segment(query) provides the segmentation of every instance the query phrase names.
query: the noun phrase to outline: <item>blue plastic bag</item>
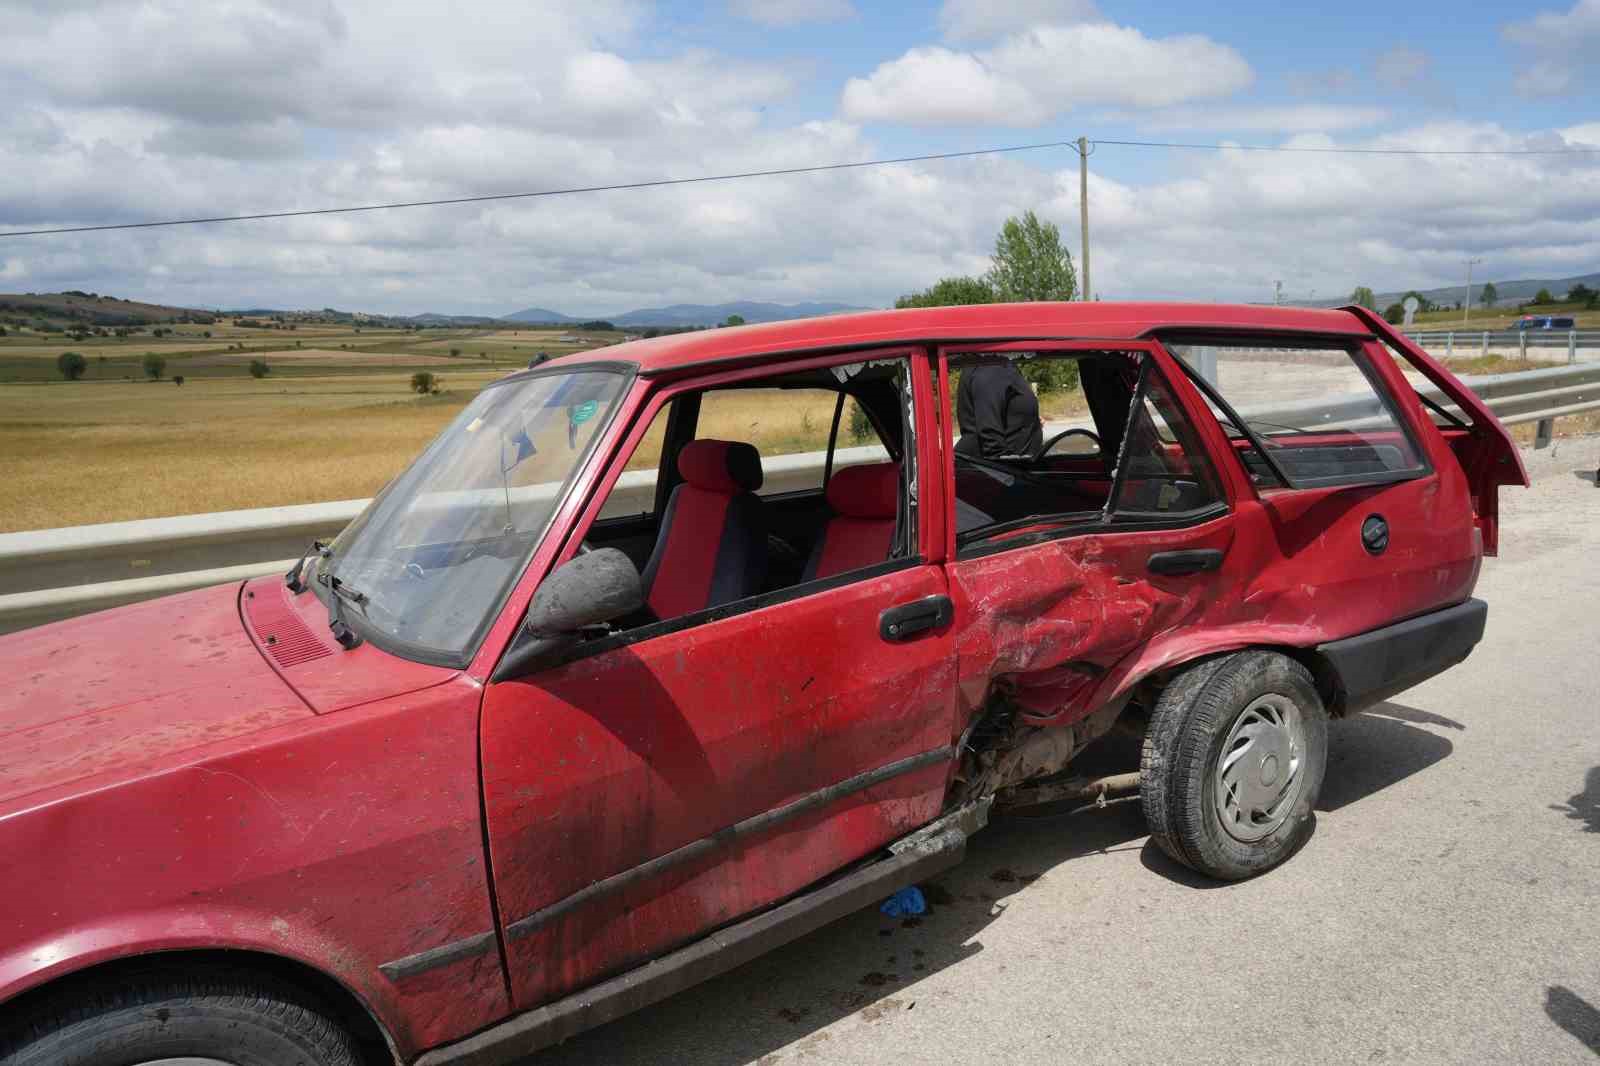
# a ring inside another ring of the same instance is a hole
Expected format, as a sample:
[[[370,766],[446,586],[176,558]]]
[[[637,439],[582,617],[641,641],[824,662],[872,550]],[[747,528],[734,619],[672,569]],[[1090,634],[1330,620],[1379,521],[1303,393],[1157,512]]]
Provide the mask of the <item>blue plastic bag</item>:
[[[883,914],[891,918],[911,917],[924,914],[927,909],[926,900],[919,888],[915,886],[910,886],[897,892],[882,903],[880,909]]]

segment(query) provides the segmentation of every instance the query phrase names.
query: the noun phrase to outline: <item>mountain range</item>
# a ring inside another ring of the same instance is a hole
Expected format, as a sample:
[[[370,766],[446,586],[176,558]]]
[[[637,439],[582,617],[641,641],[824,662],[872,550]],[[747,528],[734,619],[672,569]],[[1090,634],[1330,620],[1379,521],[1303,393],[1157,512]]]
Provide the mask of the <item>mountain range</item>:
[[[1530,279],[1503,281],[1490,277],[1475,276],[1472,283],[1473,305],[1478,307],[1483,284],[1491,281],[1496,285],[1496,306],[1508,306],[1531,300],[1539,290],[1544,289],[1560,300],[1574,285],[1583,284],[1593,289],[1600,288],[1600,272],[1557,279]],[[1465,281],[1461,284],[1417,291],[1424,298],[1434,303],[1449,306],[1464,300]],[[1375,293],[1375,303],[1380,310],[1403,299],[1407,291]],[[1340,306],[1349,302],[1346,297],[1329,301],[1317,301],[1319,306]]]
[[[579,317],[544,308],[530,307],[501,317],[505,320],[532,323],[575,323],[600,319],[621,327],[644,326],[674,326],[715,325],[736,314],[749,323],[769,322],[821,316],[868,309],[840,303],[810,302],[789,305],[751,301],[735,301],[716,305],[679,304],[663,307],[638,309],[611,315]]]

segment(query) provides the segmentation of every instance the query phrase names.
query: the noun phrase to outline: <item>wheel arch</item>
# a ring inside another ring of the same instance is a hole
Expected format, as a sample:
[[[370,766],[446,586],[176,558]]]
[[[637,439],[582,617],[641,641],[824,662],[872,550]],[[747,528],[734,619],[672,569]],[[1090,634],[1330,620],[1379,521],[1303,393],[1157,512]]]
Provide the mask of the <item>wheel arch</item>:
[[[364,1054],[372,1064],[401,1062],[401,1052],[389,1030],[369,1003],[338,978],[303,960],[253,948],[211,947],[158,950],[103,959],[53,976],[0,1003],[0,1015],[27,1010],[31,1004],[93,982],[115,979],[139,972],[186,969],[205,966],[226,967],[277,979],[314,993],[355,1036]]]

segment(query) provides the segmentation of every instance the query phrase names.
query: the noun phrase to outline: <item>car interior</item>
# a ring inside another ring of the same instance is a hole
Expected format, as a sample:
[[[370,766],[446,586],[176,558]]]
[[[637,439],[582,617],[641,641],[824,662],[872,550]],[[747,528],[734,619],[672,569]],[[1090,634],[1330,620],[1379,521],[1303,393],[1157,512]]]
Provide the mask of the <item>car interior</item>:
[[[795,491],[763,493],[767,465],[785,456],[764,455],[754,440],[729,440],[700,433],[701,400],[712,390],[680,393],[664,411],[665,428],[652,508],[646,512],[602,518],[586,534],[583,548],[615,547],[632,559],[642,577],[647,607],[620,626],[630,628],[837,576],[914,554],[916,514],[907,487],[906,455],[913,450],[905,361],[897,359],[812,370],[747,381],[724,388],[826,390],[837,397],[822,485]],[[1145,398],[1143,357],[1135,351],[1074,351],[1051,354],[1051,358],[1075,359],[1088,413],[1073,420],[1085,423],[1047,433],[1036,455],[978,456],[956,452],[957,534],[965,543],[1039,519],[1095,522],[1108,515],[1115,472],[1137,399]],[[1153,418],[1135,419],[1140,445],[1130,457],[1126,502],[1158,480],[1165,486],[1146,510],[1180,510],[1192,495],[1213,501],[1215,489],[1195,475],[1183,444],[1157,428],[1162,413],[1152,410]],[[839,414],[850,400],[864,413],[883,459],[835,463],[842,446]],[[981,356],[952,358],[952,395],[960,368]]]

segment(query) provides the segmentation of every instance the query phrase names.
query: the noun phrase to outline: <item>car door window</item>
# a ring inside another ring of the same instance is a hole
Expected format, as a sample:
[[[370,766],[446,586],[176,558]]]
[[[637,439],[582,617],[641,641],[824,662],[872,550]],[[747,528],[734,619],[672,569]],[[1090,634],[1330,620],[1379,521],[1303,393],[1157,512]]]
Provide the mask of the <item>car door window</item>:
[[[817,388],[738,387],[708,391],[702,395],[696,438],[747,441],[760,451],[767,474],[757,495],[768,496],[821,489],[833,418],[841,394],[837,390]],[[889,457],[878,431],[864,409],[854,398],[845,394],[838,432],[836,466],[881,461]]]
[[[1147,360],[1129,422],[1108,517],[1113,522],[1192,518],[1222,508],[1223,501],[1215,471],[1193,426],[1157,368]]]

